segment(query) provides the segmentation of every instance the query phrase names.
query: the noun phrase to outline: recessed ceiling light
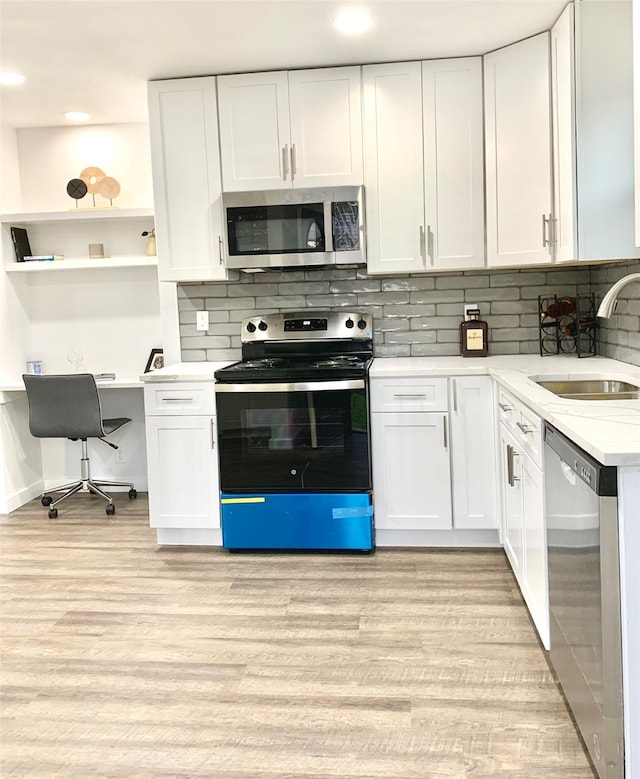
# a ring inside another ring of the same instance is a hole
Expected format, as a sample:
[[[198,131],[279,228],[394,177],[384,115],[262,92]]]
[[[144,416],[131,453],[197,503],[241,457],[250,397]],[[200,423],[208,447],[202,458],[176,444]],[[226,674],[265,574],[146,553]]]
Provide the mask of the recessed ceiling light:
[[[334,24],[339,31],[345,34],[359,34],[364,32],[369,29],[372,23],[372,19],[368,12],[361,9],[347,9],[338,14],[334,20]]]
[[[78,122],[82,122],[87,121],[91,118],[89,113],[78,111],[69,111],[64,113],[64,117],[70,121]]]
[[[27,79],[21,74],[12,72],[2,71],[0,74],[0,84],[5,85],[19,85],[23,83]]]

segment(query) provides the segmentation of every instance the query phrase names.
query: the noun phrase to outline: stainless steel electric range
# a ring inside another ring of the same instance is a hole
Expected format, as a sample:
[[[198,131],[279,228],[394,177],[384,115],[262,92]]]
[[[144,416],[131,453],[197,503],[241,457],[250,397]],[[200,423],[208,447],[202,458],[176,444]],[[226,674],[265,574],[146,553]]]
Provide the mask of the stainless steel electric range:
[[[368,371],[372,358],[372,319],[368,313],[304,312],[250,317],[242,322],[242,361],[215,371],[223,547],[234,550],[346,550],[370,552],[374,547],[368,385]]]

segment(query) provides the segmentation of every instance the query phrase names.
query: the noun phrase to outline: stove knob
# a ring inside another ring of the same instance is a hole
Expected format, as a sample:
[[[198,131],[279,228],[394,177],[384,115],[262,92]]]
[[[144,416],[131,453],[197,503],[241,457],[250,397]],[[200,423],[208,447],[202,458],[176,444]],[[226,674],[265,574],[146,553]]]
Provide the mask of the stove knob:
[[[253,322],[249,322],[246,327],[246,330],[250,333],[254,333],[256,329],[256,327],[254,323]]]
[[[268,327],[267,323],[263,321],[260,321],[258,325],[259,330],[262,331],[266,331]]]
[[[357,324],[359,329],[362,330],[366,328],[367,326],[367,324],[365,320],[364,319],[360,319]]]
[[[347,328],[352,329],[354,326],[354,322],[350,317],[345,323]]]

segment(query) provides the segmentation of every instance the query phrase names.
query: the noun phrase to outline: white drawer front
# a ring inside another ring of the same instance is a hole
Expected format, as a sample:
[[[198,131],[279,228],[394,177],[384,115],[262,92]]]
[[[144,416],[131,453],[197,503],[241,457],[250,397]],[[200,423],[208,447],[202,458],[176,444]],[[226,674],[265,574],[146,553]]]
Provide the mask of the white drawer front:
[[[542,468],[543,430],[543,426],[542,419],[528,408],[520,404],[518,408],[518,417],[515,422],[516,430],[516,436],[521,443],[523,449],[531,458],[538,467]]]
[[[195,383],[183,382],[173,383],[154,383],[145,385],[144,390],[145,412],[147,416],[192,415],[215,415],[215,391],[213,382],[199,382]]]
[[[503,422],[512,431],[515,427],[515,422],[518,417],[518,413],[517,409],[518,405],[517,401],[507,392],[502,387],[498,387],[497,400],[497,408],[499,421]]]
[[[405,378],[394,380],[386,378],[378,379],[373,378],[371,382],[371,412],[411,411],[448,411],[447,388],[447,378],[426,379],[422,378],[416,379]]]

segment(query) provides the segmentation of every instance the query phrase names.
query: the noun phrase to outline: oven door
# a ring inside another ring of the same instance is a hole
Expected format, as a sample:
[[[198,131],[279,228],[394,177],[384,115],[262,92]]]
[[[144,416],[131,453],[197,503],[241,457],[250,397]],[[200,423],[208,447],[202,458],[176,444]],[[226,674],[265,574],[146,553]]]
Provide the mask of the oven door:
[[[362,492],[371,490],[369,422],[367,390],[363,379],[330,381],[270,384],[216,384],[216,392],[220,479],[220,488],[222,493],[271,492]]]

